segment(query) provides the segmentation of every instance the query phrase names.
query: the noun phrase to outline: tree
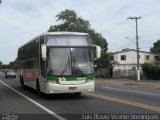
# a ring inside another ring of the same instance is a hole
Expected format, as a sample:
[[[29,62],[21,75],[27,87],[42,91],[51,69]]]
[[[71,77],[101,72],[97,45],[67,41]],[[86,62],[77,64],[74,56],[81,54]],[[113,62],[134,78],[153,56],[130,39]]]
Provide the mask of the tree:
[[[0,65],[2,65],[3,64],[0,60]]]
[[[3,63],[0,61],[0,68],[1,68]]]
[[[149,79],[153,79],[158,80],[160,79],[160,65],[158,65],[147,63],[145,63],[141,65],[143,71],[145,76]]]
[[[98,66],[99,67],[105,67],[108,63],[109,65],[109,54],[107,53],[108,47],[107,49],[108,45],[108,44],[106,40],[101,34],[96,32],[92,27],[91,29],[91,26],[89,22],[90,21],[85,20],[78,16],[76,12],[74,10],[70,10],[66,9],[67,10],[60,12],[57,16],[56,14],[57,20],[57,21],[61,21],[62,23],[58,25],[54,25],[54,26],[51,25],[48,31],[50,32],[59,31],[63,31],[80,32],[84,32],[89,34],[91,38],[92,42],[92,44],[99,45],[101,47],[102,51],[101,58],[95,61],[97,62],[95,62]]]
[[[158,40],[156,41],[158,42],[154,42],[153,46],[150,50],[151,52],[160,54],[160,39]]]
[[[108,53],[102,52],[101,55],[101,57],[95,61],[95,65],[96,64],[98,68],[102,68],[107,67],[108,64],[109,66],[110,62],[110,54]]]
[[[90,21],[85,20],[78,16],[77,15],[75,11],[74,10],[70,10],[66,9],[66,10],[59,13],[56,17],[57,17],[57,21],[61,21],[62,23],[58,25],[54,25],[54,26],[51,25],[48,31],[50,32],[57,31],[63,31],[80,32],[84,32],[89,34],[91,38],[93,44],[99,45],[103,51],[104,52],[106,53],[108,45],[108,44],[105,38],[99,33],[95,32],[95,30],[91,28],[91,26],[89,22]]]

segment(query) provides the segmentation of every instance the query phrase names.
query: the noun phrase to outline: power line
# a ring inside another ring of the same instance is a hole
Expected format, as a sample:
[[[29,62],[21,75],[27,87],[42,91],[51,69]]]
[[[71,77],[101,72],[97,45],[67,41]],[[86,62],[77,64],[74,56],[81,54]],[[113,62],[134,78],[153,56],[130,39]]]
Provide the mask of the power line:
[[[128,48],[132,46],[134,46],[136,45],[130,42],[132,41],[127,41],[129,42],[124,42],[126,43],[122,45],[117,48],[115,48],[115,50],[116,52],[118,48],[119,51],[119,49]]]
[[[112,25],[110,28],[107,28],[109,29],[105,31],[109,31],[109,32],[118,28],[121,28],[119,27],[129,22],[126,21],[128,20],[122,20],[124,21],[121,21]],[[142,18],[149,17],[155,15],[160,14],[160,9],[159,9],[149,12],[144,13],[137,16],[141,16]]]
[[[151,34],[147,35],[149,34],[145,35],[141,35],[141,37],[146,36],[160,36],[160,34],[158,33],[153,33],[155,34]]]
[[[153,44],[153,42],[139,42],[139,44]]]
[[[120,26],[122,26],[127,23],[126,19],[125,21],[122,21],[112,25],[111,27],[106,30],[107,31],[109,32],[118,28],[120,28]]]
[[[145,17],[149,17],[155,15],[160,14],[160,9],[158,9],[153,11],[145,13],[144,13],[139,16],[142,16],[144,18]]]

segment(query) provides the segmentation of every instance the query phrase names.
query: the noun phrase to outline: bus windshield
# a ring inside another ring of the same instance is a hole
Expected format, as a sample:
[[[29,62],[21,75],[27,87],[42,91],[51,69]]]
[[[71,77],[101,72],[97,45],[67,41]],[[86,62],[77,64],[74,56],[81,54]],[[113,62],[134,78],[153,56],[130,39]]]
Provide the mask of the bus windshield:
[[[90,47],[84,47],[78,48],[80,47],[64,48],[55,48],[49,47],[47,50],[47,73],[48,75],[65,76],[71,75],[76,76],[82,76],[88,74],[92,74],[94,71],[93,65],[93,61],[92,52]]]

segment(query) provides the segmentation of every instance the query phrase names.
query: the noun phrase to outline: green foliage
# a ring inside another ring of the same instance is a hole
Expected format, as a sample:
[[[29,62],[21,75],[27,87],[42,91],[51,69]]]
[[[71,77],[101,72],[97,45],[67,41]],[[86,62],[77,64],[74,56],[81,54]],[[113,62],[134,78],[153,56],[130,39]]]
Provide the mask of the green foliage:
[[[148,79],[153,79],[157,80],[160,79],[160,66],[158,65],[146,63],[145,63],[141,65],[143,71],[145,75]]]
[[[107,67],[107,66],[110,62],[110,54],[105,52],[102,52],[101,55],[101,57],[95,61],[95,65],[96,64],[98,68],[102,68]]]
[[[13,61],[8,64],[2,64],[1,60],[0,63],[0,68],[4,70],[7,69],[15,69],[16,67],[16,61]]]
[[[4,70],[9,68],[9,65],[7,64],[3,64],[1,67],[1,69],[5,69]]]
[[[0,69],[2,69],[2,66],[3,64],[0,60]]]
[[[156,40],[158,41],[154,43],[152,48],[150,50],[151,52],[160,54],[160,40]]]
[[[16,61],[13,61],[9,63],[9,68],[17,70],[16,69]]]
[[[3,63],[0,61],[0,65],[1,67]]]
[[[91,28],[91,26],[89,22],[90,21],[85,20],[78,16],[77,17],[77,13],[73,10],[70,10],[66,9],[66,10],[59,13],[56,17],[57,17],[57,21],[61,21],[62,23],[58,25],[50,26],[49,30],[48,30],[49,32],[60,31],[66,31],[77,32],[81,32],[88,33],[90,36],[92,40],[92,43],[96,45],[99,45],[102,49],[102,50],[106,52],[108,48],[107,49],[108,45],[105,38],[99,33],[95,32],[95,30]]]

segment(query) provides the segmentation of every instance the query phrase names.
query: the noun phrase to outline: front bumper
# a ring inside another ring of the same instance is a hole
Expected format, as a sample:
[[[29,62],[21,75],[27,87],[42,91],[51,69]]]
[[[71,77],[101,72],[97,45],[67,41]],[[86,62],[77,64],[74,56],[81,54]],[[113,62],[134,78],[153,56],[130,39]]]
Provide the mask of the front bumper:
[[[16,78],[16,75],[9,74],[7,75],[5,76],[8,77]]]
[[[47,94],[58,93],[70,93],[85,92],[89,92],[94,91],[95,83],[94,81],[86,83],[75,85],[67,85],[55,84],[50,82],[46,82],[45,86],[44,84],[44,89],[41,91]],[[74,89],[69,89],[71,88],[76,88]]]

